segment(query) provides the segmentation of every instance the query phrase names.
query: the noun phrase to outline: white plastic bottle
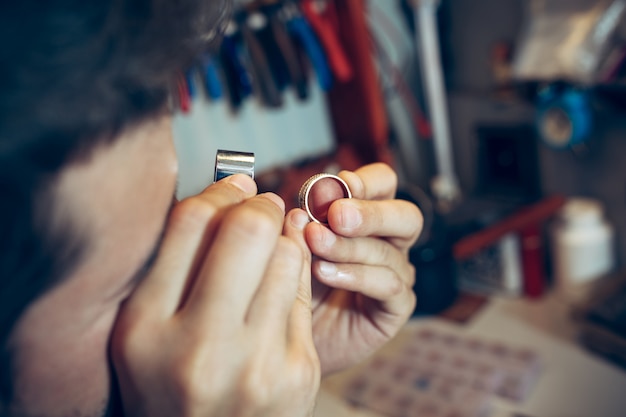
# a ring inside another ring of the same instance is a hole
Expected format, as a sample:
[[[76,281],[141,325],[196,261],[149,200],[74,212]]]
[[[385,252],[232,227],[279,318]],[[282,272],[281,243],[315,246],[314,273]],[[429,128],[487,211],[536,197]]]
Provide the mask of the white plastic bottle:
[[[604,276],[611,272],[615,264],[614,231],[611,225],[605,220],[603,207],[601,203],[595,200],[582,198],[572,198],[566,203],[561,211],[559,222],[553,230],[553,249],[555,280],[558,289],[569,301],[578,302],[583,300],[590,286],[596,279]]]

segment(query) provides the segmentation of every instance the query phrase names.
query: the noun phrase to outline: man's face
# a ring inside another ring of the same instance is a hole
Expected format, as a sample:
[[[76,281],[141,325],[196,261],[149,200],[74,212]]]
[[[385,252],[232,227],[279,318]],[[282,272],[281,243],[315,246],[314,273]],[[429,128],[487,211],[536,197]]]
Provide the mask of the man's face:
[[[98,148],[89,160],[70,166],[61,174],[57,193],[61,214],[68,215],[77,231],[87,237],[88,246],[84,260],[66,280],[34,302],[19,321],[10,341],[10,346],[15,354],[13,365],[15,370],[14,390],[16,410],[27,416],[96,416],[102,413],[108,401],[111,381],[107,351],[108,341],[120,303],[128,296],[159,241],[176,186],[177,164],[171,136],[171,119],[163,117],[126,132],[112,145]]]

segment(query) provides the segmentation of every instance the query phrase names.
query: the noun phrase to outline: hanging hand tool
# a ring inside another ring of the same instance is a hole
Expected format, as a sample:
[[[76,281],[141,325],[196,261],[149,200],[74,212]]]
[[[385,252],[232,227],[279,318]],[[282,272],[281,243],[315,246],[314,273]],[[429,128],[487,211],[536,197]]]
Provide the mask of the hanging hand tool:
[[[244,99],[252,94],[252,82],[247,69],[241,58],[239,50],[239,35],[237,31],[237,26],[234,22],[230,22],[228,26],[220,48],[220,59],[222,63],[229,93],[229,99],[233,110],[238,110]]]
[[[191,110],[191,97],[190,97],[186,79],[182,73],[177,76],[177,88],[178,104],[181,111],[186,114]]]
[[[316,74],[320,86],[323,91],[329,91],[333,84],[333,78],[325,53],[314,32],[295,4],[291,1],[285,2],[281,11],[281,17],[285,23],[288,31],[297,46],[303,50],[308,58]]]
[[[194,75],[194,71],[193,67],[186,71],[184,75],[190,100],[192,100],[196,97],[197,93]]]
[[[239,13],[238,18],[241,34],[248,51],[253,75],[253,81],[263,103],[269,107],[274,108],[283,106],[283,99],[279,89],[276,84],[267,57],[261,44],[250,25],[257,26],[256,17],[249,19],[248,13]],[[258,16],[263,16],[259,13]]]
[[[219,71],[215,60],[210,54],[205,54],[200,58],[199,70],[202,75],[205,91],[207,95],[210,99],[215,101],[221,99],[223,96],[223,90],[219,75]]]
[[[281,17],[280,13],[282,8],[281,4],[272,4],[266,6],[262,9],[266,15],[269,21],[269,26],[277,47],[284,62],[285,68],[287,70],[291,85],[293,86],[299,99],[304,100],[308,97],[309,93],[308,88],[308,78],[306,75],[306,71],[299,58],[297,50],[287,30],[285,23]]]
[[[284,91],[291,82],[288,66],[276,39],[271,28],[269,15],[263,10],[250,13],[247,20],[249,26],[258,40],[265,54],[269,68],[273,77],[274,83],[279,91]]]
[[[331,69],[336,79],[341,82],[347,82],[353,77],[353,71],[349,61],[333,25],[330,19],[332,4],[326,1],[314,0],[303,0],[301,3],[302,11],[305,16],[318,37],[325,51]]]

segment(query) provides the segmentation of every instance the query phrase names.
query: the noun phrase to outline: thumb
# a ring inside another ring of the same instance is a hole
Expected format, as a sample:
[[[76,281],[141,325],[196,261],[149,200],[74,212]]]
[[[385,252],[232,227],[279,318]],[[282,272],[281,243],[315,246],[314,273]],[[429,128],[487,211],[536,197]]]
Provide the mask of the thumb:
[[[305,260],[300,276],[298,288],[297,296],[290,314],[288,326],[288,335],[290,342],[302,344],[303,342],[309,348],[313,348],[312,325],[312,302],[311,279],[311,261],[312,257],[311,252],[304,238],[304,229],[309,222],[308,215],[302,210],[298,209],[294,209],[287,214],[284,224],[283,231],[283,235],[295,241],[301,248],[304,254]]]

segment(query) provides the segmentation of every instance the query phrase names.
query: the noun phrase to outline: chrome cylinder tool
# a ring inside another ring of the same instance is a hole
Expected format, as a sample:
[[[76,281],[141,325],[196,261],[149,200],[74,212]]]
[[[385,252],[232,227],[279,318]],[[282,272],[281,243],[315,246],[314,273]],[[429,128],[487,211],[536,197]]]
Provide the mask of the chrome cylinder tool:
[[[250,153],[224,150],[218,150],[216,155],[214,181],[218,181],[228,176],[236,174],[244,174],[249,176],[254,179],[254,171],[255,157],[254,153]]]

